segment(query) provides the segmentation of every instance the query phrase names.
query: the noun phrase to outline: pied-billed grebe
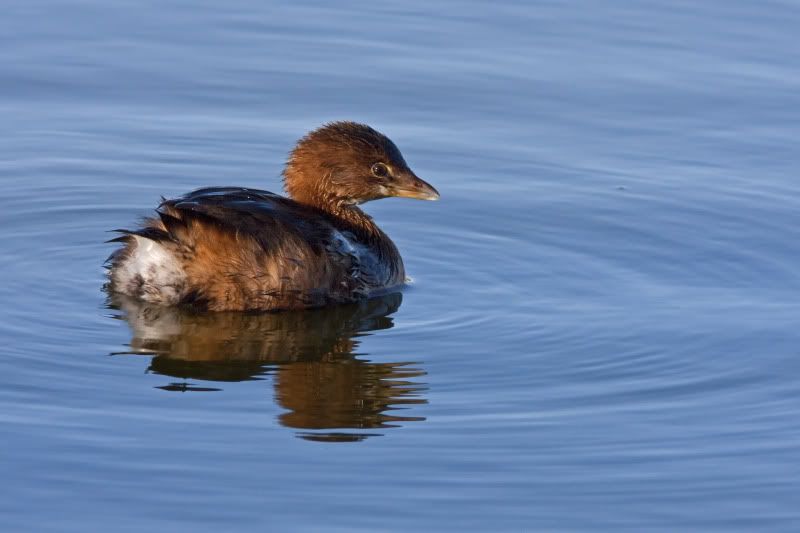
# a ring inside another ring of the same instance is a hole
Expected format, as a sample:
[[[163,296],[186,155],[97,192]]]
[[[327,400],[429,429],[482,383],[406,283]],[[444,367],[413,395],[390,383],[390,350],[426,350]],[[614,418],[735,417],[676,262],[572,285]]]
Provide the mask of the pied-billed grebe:
[[[139,230],[117,230],[123,235],[111,240],[126,244],[109,258],[109,289],[150,302],[168,305],[189,304],[217,311],[299,309],[358,300],[406,281],[402,259],[392,240],[356,205],[386,196],[438,200],[438,192],[412,172],[392,140],[368,126],[352,122],[336,122],[325,125],[302,138],[291,153],[283,173],[285,187],[291,199],[265,191],[232,187],[203,188],[160,204],[156,211],[158,216],[146,219]]]

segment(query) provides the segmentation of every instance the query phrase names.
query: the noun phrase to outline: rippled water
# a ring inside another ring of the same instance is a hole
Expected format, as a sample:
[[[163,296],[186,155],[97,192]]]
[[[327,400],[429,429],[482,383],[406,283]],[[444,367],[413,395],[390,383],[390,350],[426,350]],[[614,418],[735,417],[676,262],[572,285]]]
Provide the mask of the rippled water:
[[[0,526],[7,531],[168,530],[523,530],[796,530],[800,521],[800,384],[797,379],[800,305],[800,186],[796,146],[800,131],[800,50],[795,42],[800,10],[795,2],[425,2],[268,5],[254,2],[12,2],[0,19],[0,360]],[[344,118],[367,122],[394,138],[414,170],[443,193],[440,203],[382,200],[366,207],[402,250],[413,284],[404,291],[355,306],[280,315],[201,315],[110,299],[102,290],[109,229],[129,226],[165,197],[210,184],[280,189],[280,166],[296,138],[324,121]]]

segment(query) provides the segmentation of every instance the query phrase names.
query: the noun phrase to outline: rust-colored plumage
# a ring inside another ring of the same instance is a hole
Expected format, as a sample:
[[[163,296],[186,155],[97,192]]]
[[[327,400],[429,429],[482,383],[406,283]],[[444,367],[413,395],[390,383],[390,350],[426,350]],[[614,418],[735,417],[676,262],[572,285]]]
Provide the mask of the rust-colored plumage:
[[[291,154],[284,171],[285,187],[292,199],[261,190],[230,187],[203,188],[176,199],[164,200],[156,210],[157,216],[149,219],[137,230],[120,230],[121,236],[114,240],[126,245],[110,256],[110,289],[151,302],[169,305],[189,304],[211,310],[269,310],[306,308],[357,300],[404,282],[405,274],[400,253],[386,234],[357,205],[366,201],[393,196],[435,200],[439,195],[431,186],[414,175],[391,140],[368,126],[351,122],[336,122],[317,129],[300,140]]]

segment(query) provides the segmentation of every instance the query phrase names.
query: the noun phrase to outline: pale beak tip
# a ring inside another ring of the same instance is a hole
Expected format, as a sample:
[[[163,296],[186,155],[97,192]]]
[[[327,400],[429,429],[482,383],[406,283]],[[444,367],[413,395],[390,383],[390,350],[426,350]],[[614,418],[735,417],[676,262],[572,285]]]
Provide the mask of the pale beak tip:
[[[403,182],[392,188],[392,196],[431,201],[439,200],[440,196],[438,191],[428,183],[412,174],[403,181]]]

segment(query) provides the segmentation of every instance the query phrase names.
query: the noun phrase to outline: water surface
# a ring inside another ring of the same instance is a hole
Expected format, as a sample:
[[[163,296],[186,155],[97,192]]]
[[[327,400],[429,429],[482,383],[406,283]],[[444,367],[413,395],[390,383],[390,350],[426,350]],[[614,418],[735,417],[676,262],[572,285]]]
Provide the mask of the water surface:
[[[280,530],[797,530],[800,520],[800,384],[797,379],[800,305],[800,187],[796,142],[800,138],[799,9],[795,2],[450,2],[265,4],[254,2],[11,2],[0,20],[0,379],[0,526],[7,531]],[[414,170],[443,193],[440,203],[384,200],[365,206],[400,248],[413,283],[403,292],[354,306],[303,313],[207,316],[110,299],[102,290],[110,229],[129,226],[167,197],[201,186],[236,185],[279,191],[281,166],[294,141],[312,127],[336,118],[367,122],[393,138]]]

